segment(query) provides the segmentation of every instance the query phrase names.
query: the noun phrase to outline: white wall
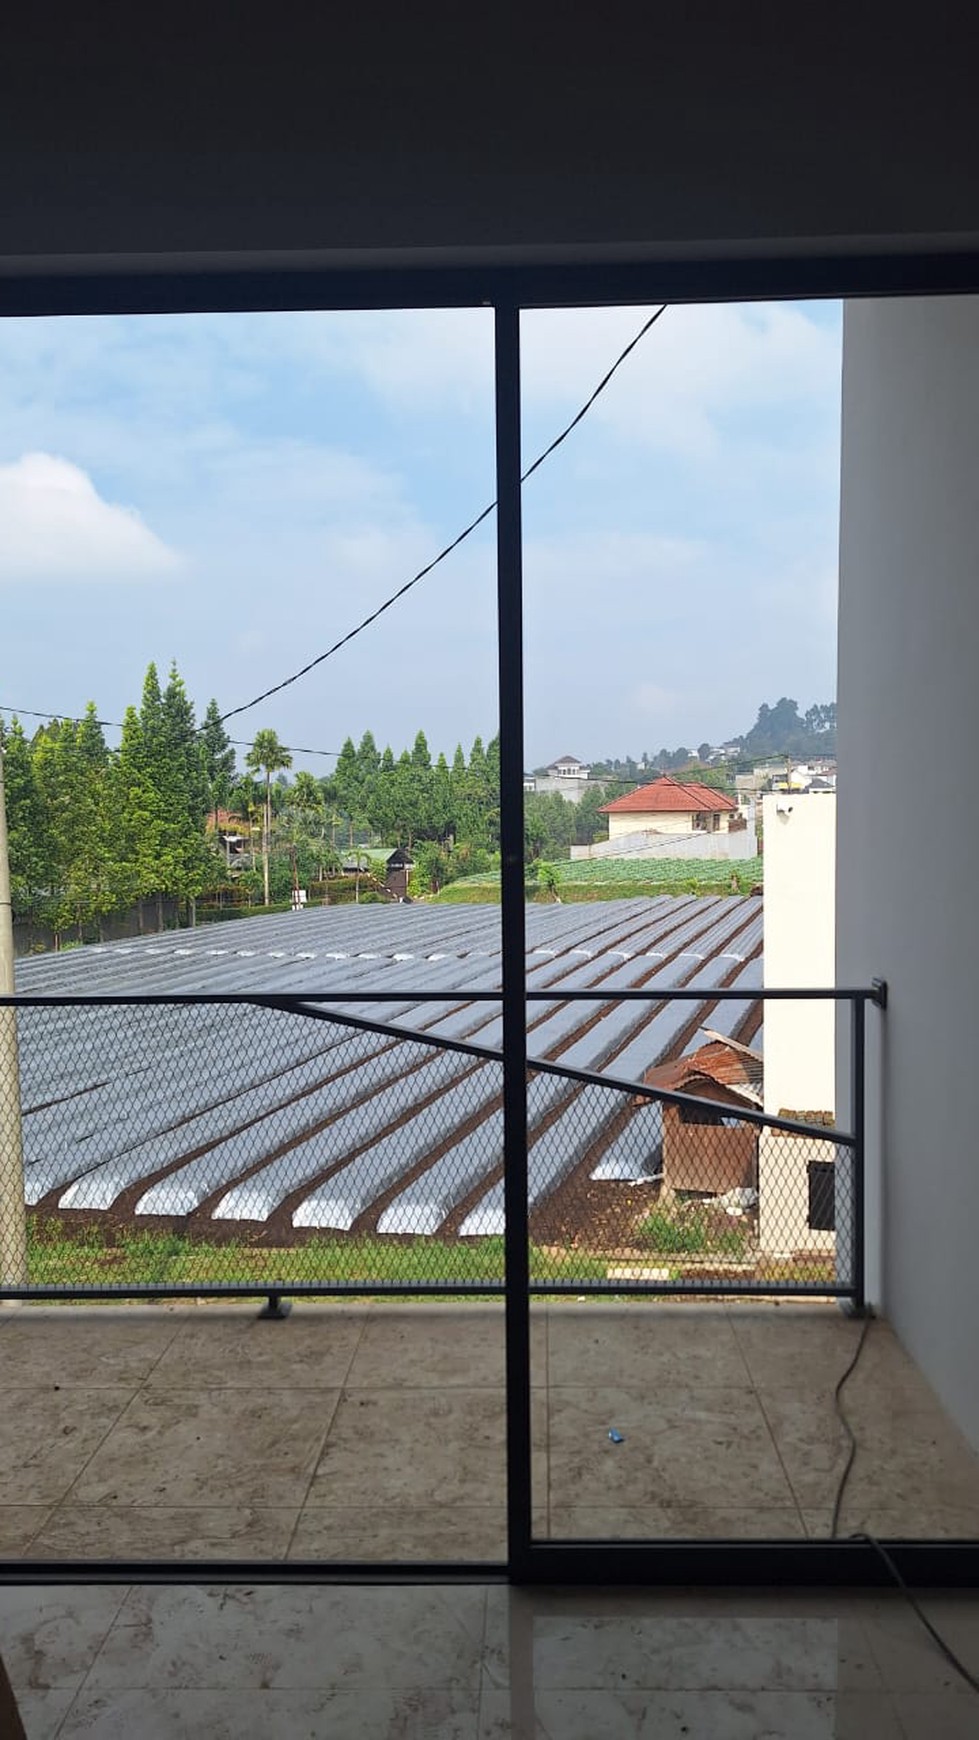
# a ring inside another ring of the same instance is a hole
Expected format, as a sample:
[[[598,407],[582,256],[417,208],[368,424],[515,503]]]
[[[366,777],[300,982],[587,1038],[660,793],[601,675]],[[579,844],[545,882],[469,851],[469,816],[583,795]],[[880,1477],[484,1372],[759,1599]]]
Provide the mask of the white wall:
[[[766,987],[820,987],[834,984],[836,800],[832,795],[791,794],[763,797],[765,889],[764,983]],[[769,1113],[836,1112],[835,1009],[831,1001],[771,1001],[764,1006],[764,1106]],[[759,1238],[765,1251],[832,1250],[835,1235],[808,1227],[808,1160],[832,1158],[821,1144],[788,1138],[782,1133],[764,1131],[759,1142]]]
[[[896,1329],[951,1413],[979,1448],[979,1132],[974,1057],[979,1009],[979,819],[969,797],[979,719],[974,657],[979,636],[979,300],[949,299],[854,303],[846,309],[844,337],[841,580],[839,639],[838,978],[843,983],[886,977],[891,997],[874,1057],[882,1083],[882,1118],[874,1130],[875,1179],[867,1212],[882,1219],[882,1301]],[[954,837],[924,822],[909,827],[909,794],[925,797],[930,818],[956,817]]]
[[[813,987],[833,985],[835,974],[835,895],[836,800],[831,794],[764,796],[763,803],[765,891],[764,983],[766,987]],[[832,1002],[784,1002],[765,1005],[764,1109],[777,1114],[779,1108],[834,1112],[836,1096],[835,1023]]]
[[[651,813],[632,811],[608,815],[609,839],[613,840],[638,831],[654,831],[661,834],[688,834],[693,832],[693,812],[659,812]]]
[[[632,830],[609,840],[585,846],[570,846],[571,860],[611,858],[646,859],[659,857],[742,861],[757,857],[757,836],[752,826],[743,830],[708,833],[701,830],[683,834],[664,834],[654,830]]]

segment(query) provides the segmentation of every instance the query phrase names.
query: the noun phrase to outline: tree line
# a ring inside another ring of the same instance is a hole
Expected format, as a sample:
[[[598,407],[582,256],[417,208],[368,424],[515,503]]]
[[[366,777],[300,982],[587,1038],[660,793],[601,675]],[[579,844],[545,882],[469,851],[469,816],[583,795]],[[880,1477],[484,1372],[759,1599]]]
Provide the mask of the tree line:
[[[229,894],[268,904],[288,900],[290,889],[320,883],[329,897],[329,881],[371,844],[409,849],[417,889],[431,892],[457,877],[494,870],[499,864],[500,790],[498,737],[433,756],[423,730],[397,754],[389,744],[380,750],[371,731],[344,742],[332,773],[320,779],[304,769],[291,778],[292,755],[273,729],[259,730],[240,767],[213,698],[200,722],[175,664],[162,687],[154,664],[148,665],[139,705],[126,708],[119,747],[109,748],[93,702],[79,721],[52,719],[28,737],[16,717],[2,735],[15,916],[52,930],[57,940],[97,934],[104,918],[156,901],[158,928],[162,928],[164,901],[175,902],[193,924],[198,901]],[[731,769],[704,766],[679,749],[643,765],[631,760],[594,764],[599,776],[577,804],[554,792],[524,794],[526,862],[566,859],[571,846],[606,837],[602,803],[649,779],[662,757],[687,777],[731,785]],[[745,745],[793,735],[794,726],[827,746],[835,727],[835,707],[814,707],[801,719],[794,701],[763,707]],[[247,834],[247,854],[233,863],[227,841],[238,827]]]

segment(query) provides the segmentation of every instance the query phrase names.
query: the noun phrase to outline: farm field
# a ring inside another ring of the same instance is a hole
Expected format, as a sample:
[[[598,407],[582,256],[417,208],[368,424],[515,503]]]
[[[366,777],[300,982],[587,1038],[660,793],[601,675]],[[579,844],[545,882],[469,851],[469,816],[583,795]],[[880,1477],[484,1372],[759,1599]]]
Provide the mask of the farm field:
[[[747,894],[763,886],[763,859],[745,860],[710,861],[686,860],[585,860],[556,862],[542,867],[542,871],[552,873],[561,902],[632,899],[661,894]],[[499,873],[463,878],[445,887],[436,898],[436,904],[474,904],[499,900]],[[554,896],[542,882],[532,897],[534,902],[553,902]]]

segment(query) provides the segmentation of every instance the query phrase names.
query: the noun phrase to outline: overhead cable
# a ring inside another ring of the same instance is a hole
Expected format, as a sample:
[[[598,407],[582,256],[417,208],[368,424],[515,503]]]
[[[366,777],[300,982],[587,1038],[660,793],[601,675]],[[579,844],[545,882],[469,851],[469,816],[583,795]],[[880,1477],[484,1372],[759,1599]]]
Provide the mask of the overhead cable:
[[[495,500],[486,507],[448,544],[429,562],[356,626],[332,645],[296,671],[249,700],[222,715],[222,722],[248,711],[298,681],[335,654],[361,634],[456,550],[497,509]],[[521,476],[521,482],[525,483],[568,437],[588,413],[624,362],[666,310],[667,303],[657,308],[615,360],[578,412]]]

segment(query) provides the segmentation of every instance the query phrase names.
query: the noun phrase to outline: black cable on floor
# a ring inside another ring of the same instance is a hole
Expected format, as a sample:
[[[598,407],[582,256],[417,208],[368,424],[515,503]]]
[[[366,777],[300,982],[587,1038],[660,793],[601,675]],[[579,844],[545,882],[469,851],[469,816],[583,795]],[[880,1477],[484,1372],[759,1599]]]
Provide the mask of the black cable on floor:
[[[893,1581],[923,1626],[932,1638],[949,1664],[973,1691],[979,1693],[979,1677],[972,1673],[954,1652],[925,1613],[886,1547],[869,1532],[864,1529],[845,1538],[870,1544],[880,1557]],[[831,1524],[831,1539],[838,1539],[842,1503],[858,1450],[858,1441],[842,1403],[842,1391],[857,1366],[866,1343],[873,1318],[867,1315],[854,1354],[834,1389],[834,1407],[849,1444],[848,1456],[836,1491]]]

